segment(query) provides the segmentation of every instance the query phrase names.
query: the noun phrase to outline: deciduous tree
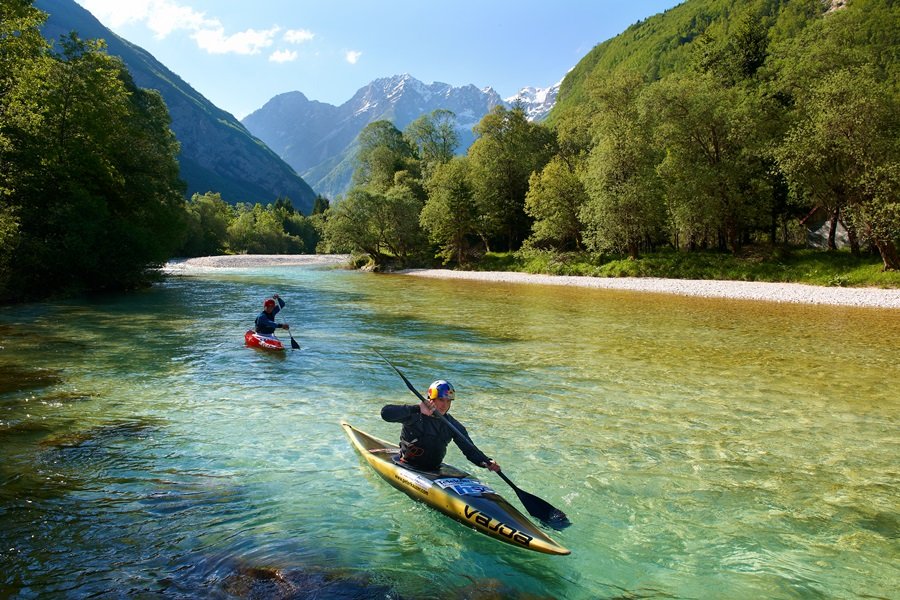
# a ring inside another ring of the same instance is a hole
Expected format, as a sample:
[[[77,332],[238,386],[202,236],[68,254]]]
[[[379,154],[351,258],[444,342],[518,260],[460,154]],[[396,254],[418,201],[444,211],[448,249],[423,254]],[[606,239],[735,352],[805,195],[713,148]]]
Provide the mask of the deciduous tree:
[[[521,106],[509,110],[499,105],[485,116],[475,129],[478,138],[470,148],[469,153],[476,204],[478,208],[478,230],[486,245],[493,239],[503,240],[508,250],[517,249],[530,233],[531,221],[524,209],[529,178],[533,172],[540,171],[555,153],[555,138],[551,130],[539,124],[529,122]]]
[[[448,162],[437,165],[427,183],[428,199],[420,215],[420,222],[430,241],[439,246],[439,254],[445,264],[453,260],[458,264],[465,264],[467,260],[467,251],[470,245],[468,238],[475,233],[476,215],[468,159],[464,157],[456,157]]]

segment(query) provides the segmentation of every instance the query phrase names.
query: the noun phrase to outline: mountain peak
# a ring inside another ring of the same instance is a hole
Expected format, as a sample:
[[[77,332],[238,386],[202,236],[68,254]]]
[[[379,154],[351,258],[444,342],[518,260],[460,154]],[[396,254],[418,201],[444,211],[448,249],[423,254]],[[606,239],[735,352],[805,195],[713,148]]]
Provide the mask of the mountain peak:
[[[521,88],[519,92],[515,95],[505,99],[505,102],[510,105],[522,104],[529,121],[541,121],[545,119],[556,102],[562,80],[561,80],[551,86],[546,88],[539,88],[530,86]]]
[[[510,107],[492,87],[479,88],[472,84],[455,87],[443,82],[424,83],[407,72],[374,80],[357,91],[352,98],[339,107],[321,104],[321,110],[309,111],[310,104],[290,100],[290,94],[281,94],[279,102],[272,100],[243,120],[244,124],[312,184],[318,193],[334,198],[346,192],[352,172],[356,137],[368,124],[378,120],[389,120],[401,131],[415,119],[441,108],[454,113],[460,144],[458,151],[464,153],[474,141],[473,127],[497,105]],[[556,96],[552,87],[543,92],[537,88],[522,88],[532,92],[515,96],[525,105],[528,118],[542,119],[552,106]],[[306,98],[296,91],[297,98]]]

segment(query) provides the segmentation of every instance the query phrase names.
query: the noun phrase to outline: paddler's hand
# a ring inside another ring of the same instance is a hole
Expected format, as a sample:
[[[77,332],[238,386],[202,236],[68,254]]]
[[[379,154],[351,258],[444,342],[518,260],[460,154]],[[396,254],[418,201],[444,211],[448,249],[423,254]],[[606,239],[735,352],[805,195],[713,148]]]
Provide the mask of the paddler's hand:
[[[433,402],[429,400],[424,401],[420,402],[419,407],[421,413],[427,416],[431,416],[436,409],[436,407]]]
[[[272,295],[272,298],[277,300],[278,298],[279,300],[279,295],[276,293]]]
[[[290,328],[288,324],[286,323],[281,324],[282,328],[286,330]]]
[[[496,462],[492,460],[491,460],[483,465],[485,469],[487,469],[494,472],[499,472],[501,469],[500,465]]]

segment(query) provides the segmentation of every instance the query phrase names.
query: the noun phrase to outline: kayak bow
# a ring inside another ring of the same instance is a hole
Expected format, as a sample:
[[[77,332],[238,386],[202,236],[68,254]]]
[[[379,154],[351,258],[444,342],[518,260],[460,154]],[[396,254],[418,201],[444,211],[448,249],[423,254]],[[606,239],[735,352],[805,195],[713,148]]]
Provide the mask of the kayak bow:
[[[524,515],[491,488],[467,473],[447,464],[442,464],[437,472],[417,470],[399,462],[399,447],[361,431],[342,421],[344,430],[354,447],[372,468],[389,483],[415,500],[420,501],[452,518],[492,538],[521,548],[554,555],[569,555],[570,551],[556,542],[537,527]]]
[[[268,350],[284,350],[285,348],[282,342],[273,335],[270,336],[259,334],[252,330],[247,330],[245,334],[245,344],[250,347]]]

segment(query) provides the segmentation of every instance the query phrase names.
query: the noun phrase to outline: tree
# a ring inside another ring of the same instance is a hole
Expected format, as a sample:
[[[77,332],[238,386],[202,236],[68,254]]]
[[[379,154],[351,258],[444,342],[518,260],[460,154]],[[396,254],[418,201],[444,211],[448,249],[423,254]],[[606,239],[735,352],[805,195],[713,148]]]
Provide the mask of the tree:
[[[352,179],[353,186],[366,186],[385,193],[394,183],[395,174],[400,171],[414,169],[414,150],[400,132],[390,121],[380,120],[368,124],[358,136],[359,148],[356,158],[357,166]]]
[[[236,206],[237,216],[228,227],[227,236],[227,249],[233,253],[266,254],[284,254],[301,253],[304,249],[302,239],[287,233],[284,226],[284,207],[277,208],[271,204],[265,207],[258,203],[253,205],[243,203]]]
[[[226,249],[228,227],[234,217],[232,207],[222,199],[219,193],[208,192],[202,195],[195,193],[188,203],[186,208],[188,215],[188,230],[185,242],[179,251],[179,255],[189,257],[215,255],[223,253]]]
[[[330,206],[330,201],[325,197],[320,194],[315,199],[312,211],[312,215],[322,214],[326,212]]]
[[[321,234],[319,229],[316,224],[321,215],[311,215],[309,218],[297,212],[288,216],[283,223],[285,232],[292,238],[297,251],[307,253],[314,253],[321,239]]]
[[[437,165],[427,183],[428,199],[420,214],[420,223],[431,242],[439,246],[439,255],[445,264],[454,259],[457,264],[465,264],[467,251],[469,244],[467,238],[475,232],[476,218],[472,187],[469,177],[469,166],[468,159],[464,157],[456,157],[447,162]]]
[[[531,235],[528,240],[531,245],[548,244],[560,250],[571,249],[581,250],[581,225],[579,215],[587,197],[584,187],[576,172],[560,157],[554,157],[540,173],[532,173],[525,202],[525,212],[534,219]]]
[[[900,168],[900,104],[897,92],[877,79],[870,68],[837,70],[822,78],[811,91],[804,104],[803,115],[787,135],[778,152],[779,164],[784,171],[795,194],[810,196],[819,204],[830,208],[835,217],[845,210],[854,230],[865,236],[879,250],[886,271],[900,269],[896,243],[900,233],[900,201],[897,194],[897,173]]]
[[[8,296],[13,288],[15,255],[21,241],[22,231],[20,208],[27,199],[23,180],[31,167],[24,164],[26,159],[26,141],[40,115],[40,107],[32,93],[47,76],[52,62],[46,52],[50,46],[42,36],[39,29],[47,15],[35,9],[30,2],[20,0],[10,1],[5,0],[0,3],[0,297]],[[32,156],[32,164],[38,159]]]
[[[385,193],[375,191],[370,188],[356,187],[351,190],[345,199],[328,211],[324,229],[325,242],[330,251],[361,253],[368,254],[376,264],[383,265],[392,255],[403,264],[422,244],[422,233],[417,221],[422,207],[421,203],[409,189],[402,186],[395,186]]]
[[[436,165],[448,162],[452,159],[459,144],[459,137],[455,127],[455,114],[451,111],[443,109],[438,109],[427,115],[422,115],[409,124],[404,132],[404,136],[412,147],[416,148],[419,157],[425,166],[423,170],[427,171]]]
[[[764,128],[756,95],[737,87],[726,88],[709,75],[673,75],[652,85],[647,92],[648,111],[656,120],[655,130],[659,147],[665,150],[665,158],[657,168],[665,186],[669,214],[678,235],[686,237],[688,247],[711,243],[723,249],[739,251],[746,230],[760,227],[770,213],[771,195],[763,168],[763,145],[759,137]]]
[[[624,74],[599,85],[591,92],[598,109],[595,141],[582,176],[587,195],[579,214],[585,229],[584,238],[588,247],[595,251],[626,252],[631,258],[637,258],[642,247],[651,246],[664,237],[666,218],[662,184],[656,169],[663,156],[652,135],[652,124],[641,97],[646,85],[642,77],[636,74]]]
[[[147,281],[147,268],[162,265],[182,240],[184,221],[183,184],[178,177],[177,144],[169,127],[169,115],[158,93],[137,88],[121,61],[105,54],[103,42],[85,42],[72,35],[60,39],[61,55],[35,55],[5,99],[4,130],[14,132],[17,142],[4,157],[3,169],[14,171],[14,190],[5,197],[3,215],[14,215],[19,228],[14,271],[15,289],[7,288],[8,296],[23,297],[50,294],[59,291],[129,289]]]
[[[498,105],[474,128],[478,138],[468,151],[479,221],[478,226],[479,233],[488,249],[492,239],[504,239],[507,250],[517,249],[530,232],[531,222],[524,209],[529,179],[532,172],[540,171],[555,153],[555,138],[552,131],[541,125],[529,122],[522,108],[518,107],[508,110]]]
[[[753,12],[749,12],[737,20],[737,24],[723,43],[718,43],[708,32],[699,39],[698,50],[699,57],[698,64],[701,71],[711,74],[724,85],[728,87],[753,77],[765,63],[768,55],[768,34],[767,19]]]
[[[777,162],[786,175],[792,194],[824,208],[834,215],[846,214],[851,235],[860,235],[879,250],[885,270],[900,269],[897,247],[900,229],[897,219],[896,171],[900,156],[898,121],[900,69],[896,60],[896,50],[900,42],[900,5],[886,0],[856,0],[849,6],[814,22],[799,35],[777,46],[774,51],[773,70],[777,75],[776,90],[792,107],[793,125],[776,152]]]

